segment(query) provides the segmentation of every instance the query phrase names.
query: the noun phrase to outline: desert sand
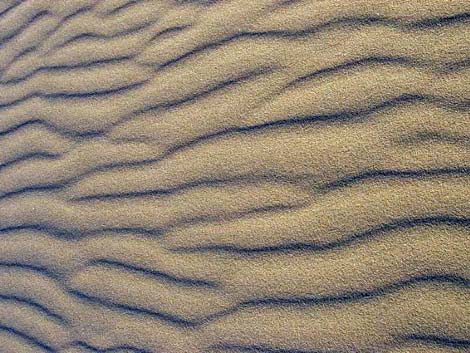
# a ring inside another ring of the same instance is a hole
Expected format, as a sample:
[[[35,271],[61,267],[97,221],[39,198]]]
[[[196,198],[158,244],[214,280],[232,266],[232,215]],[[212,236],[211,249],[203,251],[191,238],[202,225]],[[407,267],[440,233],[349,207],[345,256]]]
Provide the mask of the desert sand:
[[[377,353],[453,353],[470,351],[470,1],[462,0],[0,0],[0,353]]]

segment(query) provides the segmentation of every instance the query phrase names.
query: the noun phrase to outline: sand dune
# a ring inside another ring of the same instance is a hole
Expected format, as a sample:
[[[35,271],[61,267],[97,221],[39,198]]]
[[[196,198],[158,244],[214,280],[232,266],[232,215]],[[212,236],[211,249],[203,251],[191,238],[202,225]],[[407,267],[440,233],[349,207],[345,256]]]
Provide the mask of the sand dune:
[[[251,352],[278,353],[452,353],[470,350],[470,75],[468,67],[470,49],[469,2],[462,0],[377,1],[303,0],[76,0],[60,2],[48,0],[5,0],[0,2],[0,352],[11,353],[207,353]]]

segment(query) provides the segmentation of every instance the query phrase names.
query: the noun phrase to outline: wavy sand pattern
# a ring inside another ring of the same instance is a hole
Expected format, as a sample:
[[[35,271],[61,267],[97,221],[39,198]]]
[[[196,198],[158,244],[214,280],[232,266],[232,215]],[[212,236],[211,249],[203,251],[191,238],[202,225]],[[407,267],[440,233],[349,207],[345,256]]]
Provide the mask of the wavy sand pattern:
[[[66,0],[1,0],[0,5],[0,353],[206,353],[262,352],[269,353],[449,353],[470,351],[470,3],[466,0]]]

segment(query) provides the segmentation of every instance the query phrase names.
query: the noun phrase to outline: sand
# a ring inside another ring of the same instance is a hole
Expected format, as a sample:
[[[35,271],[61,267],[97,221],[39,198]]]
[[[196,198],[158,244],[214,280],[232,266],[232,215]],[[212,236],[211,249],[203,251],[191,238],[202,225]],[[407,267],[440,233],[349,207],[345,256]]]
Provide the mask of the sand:
[[[1,0],[0,5],[0,353],[224,353],[247,352],[282,353],[453,353],[470,351],[470,49],[469,2],[464,0],[212,0]]]

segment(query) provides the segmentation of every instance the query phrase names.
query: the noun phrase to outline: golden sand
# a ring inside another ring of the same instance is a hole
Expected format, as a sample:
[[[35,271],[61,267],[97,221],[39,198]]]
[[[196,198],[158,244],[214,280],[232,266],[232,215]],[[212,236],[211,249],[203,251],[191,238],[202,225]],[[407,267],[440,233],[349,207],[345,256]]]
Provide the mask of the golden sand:
[[[1,0],[0,5],[0,353],[241,353],[453,353],[470,351],[470,50],[469,1],[463,0],[69,0]]]

